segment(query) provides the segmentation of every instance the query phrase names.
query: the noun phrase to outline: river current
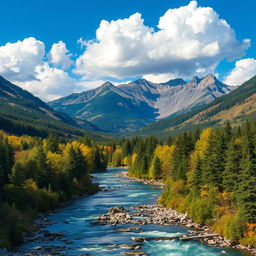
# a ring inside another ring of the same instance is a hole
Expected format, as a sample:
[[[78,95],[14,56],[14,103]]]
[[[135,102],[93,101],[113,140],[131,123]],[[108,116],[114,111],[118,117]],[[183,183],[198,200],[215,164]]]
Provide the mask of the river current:
[[[36,242],[31,242],[21,246],[25,250],[30,249],[36,246],[54,246],[58,245],[67,247],[62,252],[64,255],[73,256],[85,254],[103,256],[112,255],[119,255],[123,252],[130,251],[126,248],[113,246],[113,245],[130,244],[134,243],[130,238],[133,236],[175,236],[183,234],[187,234],[187,228],[180,226],[171,226],[149,225],[140,226],[142,231],[126,232],[118,232],[117,229],[121,227],[128,227],[134,225],[120,225],[116,226],[102,225],[91,225],[92,221],[96,219],[99,215],[107,213],[109,209],[114,206],[121,206],[128,207],[141,204],[147,204],[154,203],[162,191],[154,186],[150,185],[145,185],[138,182],[128,182],[128,180],[116,177],[115,174],[124,169],[115,169],[109,168],[107,172],[94,174],[96,182],[102,187],[108,187],[107,191],[101,191],[93,195],[78,200],[66,207],[55,211],[47,217],[56,223],[44,228],[51,232],[59,232],[65,234],[66,242],[61,239],[52,241]],[[246,254],[238,250],[218,248],[213,247],[194,241],[185,242],[174,240],[170,241],[156,241],[144,242],[141,251],[147,252],[147,255],[158,256],[214,256],[218,255],[245,256]]]

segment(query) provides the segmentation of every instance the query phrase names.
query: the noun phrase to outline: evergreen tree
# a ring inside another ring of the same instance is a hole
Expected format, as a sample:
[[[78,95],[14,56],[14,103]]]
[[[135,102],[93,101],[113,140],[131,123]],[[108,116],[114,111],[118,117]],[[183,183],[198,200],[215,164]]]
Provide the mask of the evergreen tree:
[[[226,153],[227,158],[225,166],[225,169],[222,176],[223,180],[223,187],[225,191],[231,192],[235,191],[237,188],[238,183],[239,179],[238,179],[241,174],[240,160],[241,160],[242,155],[240,142],[235,140],[232,140],[229,145],[228,149]]]
[[[17,163],[13,166],[11,174],[10,173],[9,178],[10,182],[16,186],[22,186],[26,178],[25,179],[24,169],[21,163],[17,162],[15,162]]]
[[[11,172],[12,168],[14,164],[14,151],[12,147],[9,143],[7,139],[2,138],[1,140],[0,138],[0,185],[3,186],[8,183],[8,179]]]
[[[193,190],[197,191],[199,190],[201,185],[202,185],[202,162],[199,156],[197,155],[196,154],[195,163],[195,164],[191,179],[191,183],[192,189],[195,189]]]
[[[41,188],[45,187],[46,189],[51,184],[52,180],[52,173],[49,165],[48,162],[47,156],[42,146],[40,144],[37,149],[36,160],[38,172],[37,182],[39,187]]]
[[[154,158],[152,164],[152,166],[150,172],[150,178],[156,179],[160,178],[161,169],[161,165],[160,160],[157,156],[155,157]]]
[[[245,218],[246,222],[252,223],[256,223],[256,185],[255,187],[256,181],[256,171],[255,166],[250,159],[250,158],[249,154],[247,158],[247,166],[244,165],[243,168],[241,176],[241,180],[239,184],[238,197],[239,204],[241,208]],[[245,165],[245,160],[244,163]]]
[[[206,184],[210,184],[221,189],[222,187],[222,174],[224,170],[225,166],[226,141],[224,137],[222,132],[218,129],[213,135],[210,140],[209,142],[209,146],[206,153],[205,158],[203,162],[203,183]]]
[[[59,151],[59,144],[58,137],[51,133],[46,140],[46,150],[55,153]]]

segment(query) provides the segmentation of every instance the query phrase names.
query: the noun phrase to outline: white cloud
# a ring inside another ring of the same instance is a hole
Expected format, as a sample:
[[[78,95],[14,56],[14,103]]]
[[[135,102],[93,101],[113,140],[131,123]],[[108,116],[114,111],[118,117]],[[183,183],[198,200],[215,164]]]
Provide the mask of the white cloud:
[[[70,67],[73,63],[73,62],[70,58],[72,55],[68,50],[65,43],[61,41],[60,41],[57,43],[53,44],[51,49],[48,55],[50,63],[54,64],[55,67],[57,67],[61,68],[65,70]]]
[[[236,60],[235,67],[226,78],[224,82],[225,83],[229,85],[240,85],[251,78],[256,75],[256,59],[250,58],[246,58],[248,59],[244,59],[237,61]]]
[[[156,83],[163,83],[169,81],[169,80],[177,78],[177,76],[173,76],[172,74],[156,74],[158,75],[151,74],[147,74],[149,75],[144,75],[143,78],[151,82]]]
[[[70,77],[68,73],[59,68],[53,67],[46,61],[46,55],[44,43],[32,37],[13,43],[7,43],[6,45],[0,46],[0,75],[45,100],[49,100],[69,94],[74,91],[77,87],[76,81]],[[66,68],[70,62],[60,54],[68,53],[65,44],[61,42],[54,44],[51,50],[52,62]]]
[[[46,101],[54,100],[55,99],[69,94],[74,91],[77,85],[75,80],[70,77],[67,73],[60,69],[55,68],[49,66],[49,64],[45,62],[44,64],[35,67],[35,80],[28,81],[22,82],[18,81],[14,81],[14,83],[29,91],[35,95],[41,98]]]
[[[4,46],[0,46],[0,74],[5,77],[11,80],[15,79],[20,81],[24,81],[31,80],[35,79],[35,69],[34,71],[35,66],[42,64],[43,62],[42,60],[45,54],[45,48],[44,43],[40,41],[35,39],[34,37],[24,39],[23,41],[18,41],[15,43],[8,43]]]
[[[105,78],[121,81],[141,76],[153,82],[164,82],[175,77],[189,78],[195,75],[203,75],[210,72],[214,73],[219,62],[224,59],[234,60],[243,56],[246,50],[250,45],[250,40],[237,41],[234,31],[226,21],[220,18],[218,14],[210,7],[198,7],[196,0],[191,2],[186,6],[169,10],[160,18],[156,29],[146,26],[140,13],[135,13],[128,18],[111,21],[102,20],[96,32],[96,38],[88,41],[81,38],[77,41],[84,50],[83,54],[76,59],[75,63],[70,59],[76,57],[69,52],[64,42],[60,41],[52,45],[51,50],[46,54],[44,42],[33,37],[0,46],[0,75],[44,99],[48,100],[75,92],[94,88],[102,84]],[[231,84],[239,83],[254,72],[253,59],[246,59],[250,61],[247,67],[243,61],[236,62],[236,66],[226,79]],[[72,72],[82,76],[82,78],[72,78]]]
[[[158,30],[152,28],[144,25],[144,21],[139,13],[133,15],[126,19],[121,19],[110,22],[103,20],[96,32],[96,39],[83,44],[86,48],[83,54],[77,59],[76,64],[75,72],[87,78],[93,78],[97,79],[107,77],[111,77],[121,79],[127,77],[134,77],[140,75],[147,76],[149,75],[154,76],[167,74],[171,77],[177,76],[186,78],[195,74],[199,75],[213,71],[222,59],[234,60],[243,56],[245,51],[250,45],[250,40],[246,39],[241,42],[236,39],[235,32],[225,20],[219,18],[219,16],[212,8],[206,7],[198,7],[196,0],[191,2],[186,6],[169,10],[159,19]]]

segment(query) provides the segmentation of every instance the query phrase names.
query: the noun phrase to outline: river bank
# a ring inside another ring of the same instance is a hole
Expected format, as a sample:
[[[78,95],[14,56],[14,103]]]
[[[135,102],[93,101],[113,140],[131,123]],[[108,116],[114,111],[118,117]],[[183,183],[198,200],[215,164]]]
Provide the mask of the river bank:
[[[247,256],[242,251],[226,248],[212,247],[202,243],[185,242],[177,240],[173,241],[157,241],[137,242],[130,239],[133,237],[164,237],[190,235],[187,228],[178,223],[170,225],[147,224],[143,225],[144,216],[139,216],[141,213],[140,208],[148,211],[149,215],[154,213],[157,214],[157,209],[151,209],[151,205],[155,205],[156,199],[160,195],[162,190],[156,186],[148,185],[127,179],[117,177],[116,174],[124,169],[109,168],[107,172],[94,174],[96,183],[98,183],[101,189],[98,193],[76,200],[71,204],[45,215],[40,216],[41,219],[38,224],[42,226],[36,235],[31,235],[25,244],[14,252],[6,254],[3,250],[3,256],[51,256],[55,255],[60,256],[64,255],[73,256],[101,256],[128,255],[181,256],[195,256],[202,255],[213,256],[225,254],[232,256]],[[117,212],[122,205],[126,212],[127,208],[131,213],[133,220],[136,220],[136,224],[96,225],[92,223],[112,209],[112,213],[122,214]]]
[[[159,187],[161,189],[163,189],[165,185],[163,182],[158,181],[154,180],[142,179],[137,178],[128,176],[128,171],[123,171],[119,173],[118,172],[117,177],[122,178],[124,178],[130,180],[132,182],[137,181],[135,182],[140,182],[146,185],[153,185]]]
[[[33,227],[34,228],[24,234],[23,243],[24,244],[32,242],[36,243],[40,241],[40,243],[50,241],[57,241],[61,240],[64,244],[69,245],[73,241],[68,240],[66,236],[61,232],[52,232],[45,230],[45,227],[56,224],[60,224],[56,221],[52,221],[49,217],[55,214],[55,212],[68,206],[75,202],[77,200],[85,198],[98,192],[100,190],[98,187],[97,191],[93,192],[89,194],[85,194],[81,196],[74,196],[69,200],[65,202],[59,204],[58,207],[51,211],[44,213],[39,213],[37,217],[35,218]],[[60,252],[67,247],[64,245],[61,246],[57,245],[55,246],[36,246],[32,247],[30,252],[25,253],[18,247],[10,251],[5,248],[0,248],[0,256],[54,256],[52,255],[61,256],[65,255]],[[85,254],[81,254],[81,256],[88,256]],[[68,223],[67,221],[63,224]]]
[[[246,247],[240,244],[235,243],[226,239],[222,236],[214,233],[209,226],[204,225],[193,222],[188,216],[187,214],[177,212],[177,211],[163,207],[158,204],[152,205],[141,205],[135,206],[130,209],[119,209],[119,213],[117,209],[115,210],[111,209],[108,213],[99,217],[95,224],[101,224],[103,225],[108,224],[112,225],[123,224],[134,224],[139,225],[154,224],[170,226],[171,225],[182,225],[190,228],[189,233],[196,235],[217,235],[210,238],[201,239],[201,241],[209,245],[218,247],[227,248],[227,247],[246,251],[253,255],[256,255],[256,249],[250,246]],[[128,172],[124,171],[117,174],[117,177],[139,182],[146,184],[157,186],[162,188],[166,185],[163,183],[158,181],[142,179],[137,178],[128,176]],[[138,220],[134,220],[134,217],[141,217],[144,219]],[[134,212],[132,209],[138,210]],[[117,211],[117,214],[114,212]]]

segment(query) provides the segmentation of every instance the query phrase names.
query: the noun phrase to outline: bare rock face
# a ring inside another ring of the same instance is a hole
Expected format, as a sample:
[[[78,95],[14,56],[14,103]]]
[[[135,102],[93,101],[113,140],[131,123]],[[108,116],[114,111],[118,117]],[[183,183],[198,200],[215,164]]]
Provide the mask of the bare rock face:
[[[129,130],[130,131],[140,128],[159,119],[174,115],[178,115],[188,111],[199,107],[212,101],[216,98],[231,92],[234,88],[218,81],[214,75],[210,74],[202,78],[194,77],[191,81],[187,82],[182,79],[174,79],[164,83],[153,83],[144,79],[140,79],[126,84],[122,84],[115,86],[109,82],[107,82],[95,89],[80,93],[75,93],[63,98],[50,102],[48,104],[56,110],[67,113],[73,117],[81,119],[85,119],[104,130],[118,133]]]

